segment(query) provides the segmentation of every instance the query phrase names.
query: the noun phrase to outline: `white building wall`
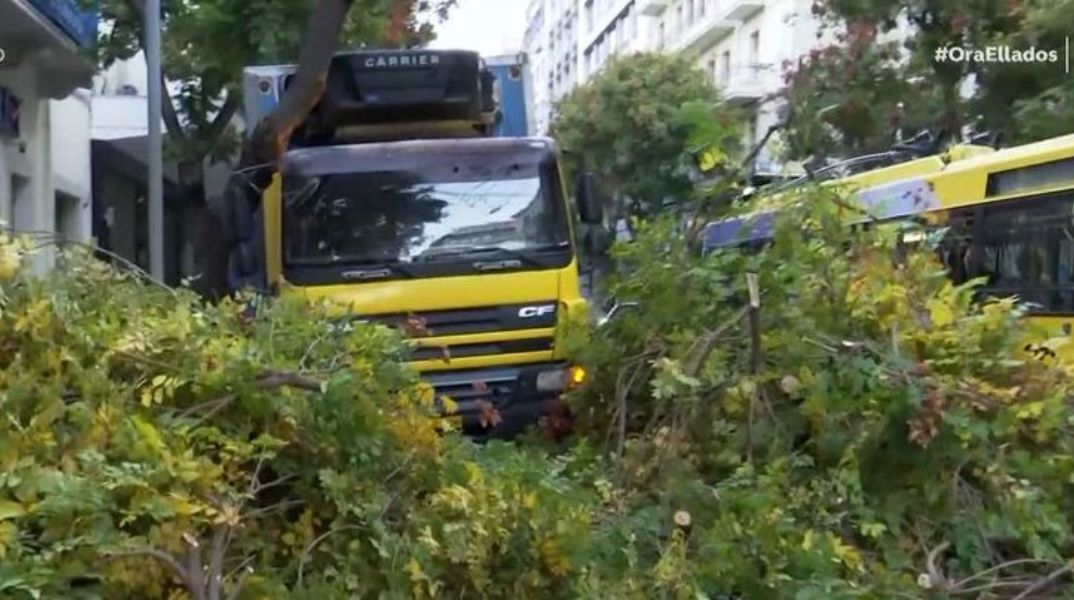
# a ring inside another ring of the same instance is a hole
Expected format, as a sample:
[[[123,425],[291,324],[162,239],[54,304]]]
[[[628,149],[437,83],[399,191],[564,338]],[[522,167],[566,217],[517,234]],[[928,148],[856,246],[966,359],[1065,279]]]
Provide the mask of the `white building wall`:
[[[50,140],[53,180],[55,195],[52,220],[56,231],[71,239],[86,241],[92,237],[92,191],[90,134],[91,130],[91,103],[89,90],[80,89],[64,100],[49,101]]]
[[[531,59],[531,72],[535,109],[535,131],[539,134],[546,133],[553,119],[555,103],[578,84],[578,15],[577,0],[531,0],[528,10],[530,25],[524,40],[524,50]]]
[[[91,239],[91,182],[89,157],[90,149],[90,108],[85,90],[79,90],[62,100],[50,100],[39,93],[40,76],[32,59],[11,70],[0,70],[0,85],[10,90],[20,99],[18,137],[0,134],[0,218],[7,227],[22,231],[61,233],[76,241],[87,242]],[[51,266],[55,256],[54,248],[46,247],[34,255],[33,265],[40,273]],[[63,217],[58,224],[57,215]]]
[[[751,146],[763,137],[768,128],[779,121],[780,100],[776,97],[785,86],[783,77],[786,69],[812,50],[829,42],[819,37],[820,24],[811,12],[811,0],[667,0],[663,2],[648,0],[650,6],[661,5],[664,9],[651,8],[651,12],[659,12],[653,48],[680,53],[696,61],[697,66],[708,73],[726,101],[749,112],[750,120],[744,142]],[[758,170],[771,172],[779,170],[770,144],[758,158]]]

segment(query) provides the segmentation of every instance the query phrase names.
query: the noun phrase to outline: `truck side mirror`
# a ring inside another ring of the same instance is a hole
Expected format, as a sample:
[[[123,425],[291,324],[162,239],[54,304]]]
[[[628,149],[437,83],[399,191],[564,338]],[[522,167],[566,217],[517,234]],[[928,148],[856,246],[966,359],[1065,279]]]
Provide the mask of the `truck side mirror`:
[[[603,224],[603,213],[596,175],[588,171],[580,174],[577,179],[576,186],[576,200],[581,220],[587,224]]]

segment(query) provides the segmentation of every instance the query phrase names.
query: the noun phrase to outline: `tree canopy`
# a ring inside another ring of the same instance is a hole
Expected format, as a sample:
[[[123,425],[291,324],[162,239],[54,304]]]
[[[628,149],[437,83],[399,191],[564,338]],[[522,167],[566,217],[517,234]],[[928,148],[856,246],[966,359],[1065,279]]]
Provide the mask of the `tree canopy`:
[[[684,105],[700,102],[715,106],[720,97],[708,76],[683,57],[659,54],[637,54],[613,59],[601,72],[574,90],[559,103],[552,131],[564,152],[564,161],[570,174],[589,169],[600,176],[606,189],[614,195],[630,200],[637,214],[651,213],[666,199],[682,199],[691,196],[690,159],[690,122],[681,115]]]
[[[890,149],[900,131],[904,139],[926,127],[948,140],[961,140],[964,126],[992,133],[1013,144],[1074,131],[1074,109],[1070,106],[1071,79],[1065,76],[1063,62],[1064,40],[1071,23],[1074,5],[1070,0],[939,2],[928,0],[820,0],[813,5],[828,31],[835,33],[836,42],[805,57],[788,73],[786,95],[794,110],[786,137],[791,155],[796,158],[818,155],[847,156]],[[1058,51],[1058,62],[960,62],[935,60],[936,49],[945,46],[975,49],[1004,46],[1022,50],[1033,48]]]
[[[316,3],[291,0],[266,0],[251,2],[236,0],[200,0],[193,2],[166,0],[162,1],[162,68],[165,79],[178,86],[178,93],[163,100],[171,154],[179,160],[199,161],[208,156],[219,158],[233,155],[237,140],[227,129],[231,118],[241,107],[241,70],[247,65],[295,62]],[[434,34],[428,16],[444,16],[456,0],[352,0],[348,5],[338,44],[344,47],[400,47],[428,41]],[[101,25],[98,43],[98,59],[102,67],[134,55],[142,49],[144,0],[105,0],[100,3]]]

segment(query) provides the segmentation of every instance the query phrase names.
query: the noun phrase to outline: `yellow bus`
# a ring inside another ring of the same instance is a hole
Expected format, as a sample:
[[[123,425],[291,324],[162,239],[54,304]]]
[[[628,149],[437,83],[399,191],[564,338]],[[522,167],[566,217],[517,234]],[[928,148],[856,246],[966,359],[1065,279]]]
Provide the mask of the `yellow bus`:
[[[958,282],[983,276],[988,280],[980,292],[992,296],[1015,296],[1029,306],[1029,319],[1048,337],[1070,336],[1074,325],[1074,134],[999,150],[975,146],[956,146],[941,155],[927,157],[831,181],[825,185],[845,185],[871,217],[882,221],[918,217],[949,230],[940,246],[940,254],[952,278]],[[763,242],[771,235],[774,215],[789,196],[777,194],[757,201],[763,209],[750,215],[709,224],[702,233],[705,251],[718,247]],[[1057,353],[1065,360],[1074,360],[1074,344],[1066,344]]]

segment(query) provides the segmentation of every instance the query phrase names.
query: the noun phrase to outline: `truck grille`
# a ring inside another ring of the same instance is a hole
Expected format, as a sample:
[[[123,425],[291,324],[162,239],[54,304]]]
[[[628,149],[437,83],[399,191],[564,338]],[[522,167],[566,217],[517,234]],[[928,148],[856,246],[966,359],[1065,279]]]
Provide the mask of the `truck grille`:
[[[421,361],[517,353],[547,351],[553,349],[553,338],[549,337],[466,344],[458,344],[443,346],[430,346],[414,348],[411,352],[412,360]]]
[[[401,329],[410,337],[435,337],[547,328],[555,327],[558,304],[553,300],[523,304],[422,312],[407,314],[373,315],[362,319]],[[459,356],[482,354],[487,352],[477,351],[472,354],[459,354]],[[459,346],[461,352],[467,352],[464,346]]]

